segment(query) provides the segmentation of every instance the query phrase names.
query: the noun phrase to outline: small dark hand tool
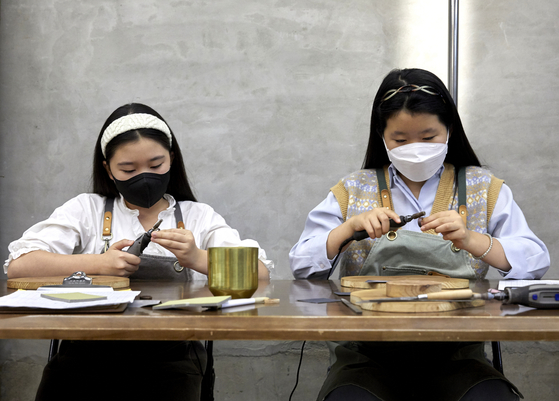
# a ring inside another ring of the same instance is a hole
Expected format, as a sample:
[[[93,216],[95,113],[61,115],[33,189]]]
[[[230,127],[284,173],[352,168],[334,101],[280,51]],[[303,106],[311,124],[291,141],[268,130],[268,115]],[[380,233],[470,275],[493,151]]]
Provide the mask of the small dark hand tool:
[[[126,252],[133,254],[137,256],[140,256],[151,240],[151,234],[155,231],[159,231],[159,227],[163,219],[159,219],[152,228],[143,234],[139,236]]]

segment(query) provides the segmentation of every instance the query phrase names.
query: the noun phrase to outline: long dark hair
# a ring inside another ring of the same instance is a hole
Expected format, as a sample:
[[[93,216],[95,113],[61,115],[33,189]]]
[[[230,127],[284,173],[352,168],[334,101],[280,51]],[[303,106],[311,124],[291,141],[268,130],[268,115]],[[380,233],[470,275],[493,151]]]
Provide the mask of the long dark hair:
[[[170,169],[170,179],[167,191],[172,196],[178,201],[197,201],[188,181],[181,152],[175,136],[170,128],[172,140],[170,147],[168,138],[164,133],[154,129],[138,129],[129,131],[121,134],[114,138],[107,144],[105,152],[106,156],[103,155],[101,147],[101,139],[106,128],[114,121],[124,116],[139,113],[151,114],[163,121],[165,121],[157,112],[150,107],[139,103],[132,103],[117,108],[108,118],[105,122],[98,137],[94,153],[92,180],[93,184],[93,192],[103,196],[112,197],[118,197],[119,193],[114,183],[108,175],[103,165],[104,160],[108,164],[115,152],[117,148],[123,144],[136,141],[141,137],[151,139],[157,142],[174,155]]]
[[[383,137],[387,120],[402,110],[414,114],[425,113],[437,115],[441,123],[446,126],[450,133],[448,144],[448,151],[444,162],[455,165],[456,171],[462,166],[481,166],[481,165],[466,136],[455,104],[445,86],[439,78],[430,72],[422,69],[395,69],[385,77],[378,90],[373,103],[371,119],[369,143],[363,164],[364,169],[380,168],[390,163],[383,141]],[[387,91],[396,90],[406,85],[428,86],[433,89],[427,89],[431,94],[421,90],[411,91],[412,87],[401,91],[387,99]]]

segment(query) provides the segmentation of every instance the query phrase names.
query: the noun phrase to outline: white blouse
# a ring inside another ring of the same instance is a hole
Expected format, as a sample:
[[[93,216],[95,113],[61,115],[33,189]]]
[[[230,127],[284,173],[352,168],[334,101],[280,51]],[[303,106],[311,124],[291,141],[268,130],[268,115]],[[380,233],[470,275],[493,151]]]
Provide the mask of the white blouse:
[[[56,209],[47,220],[37,223],[27,230],[20,239],[11,242],[8,248],[10,253],[4,265],[4,271],[6,274],[11,261],[31,251],[40,250],[61,254],[100,254],[104,247],[102,228],[105,203],[105,197],[95,194],[81,194]],[[259,248],[259,259],[265,264],[269,271],[273,268],[273,262],[266,259],[266,253],[255,240],[241,240],[238,232],[226,224],[225,220],[208,205],[199,202],[181,201],[180,205],[185,228],[191,231],[198,247],[205,250],[211,247],[242,246]],[[139,211],[127,207],[122,196],[115,200],[113,212],[112,225],[113,238],[110,244],[122,239],[134,240],[145,232],[138,218]],[[169,207],[158,215],[163,220],[159,228],[164,229],[177,228],[174,213],[177,203],[171,195],[165,194],[165,198],[169,203]],[[157,244],[150,242],[144,252],[144,254],[174,257],[171,252]],[[207,279],[204,274],[193,271],[193,280]]]

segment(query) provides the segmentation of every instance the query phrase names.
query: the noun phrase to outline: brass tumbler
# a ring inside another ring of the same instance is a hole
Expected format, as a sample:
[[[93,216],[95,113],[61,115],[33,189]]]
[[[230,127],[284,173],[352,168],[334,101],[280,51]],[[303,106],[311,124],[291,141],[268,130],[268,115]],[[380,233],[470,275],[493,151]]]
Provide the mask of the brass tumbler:
[[[230,295],[234,299],[252,297],[258,286],[258,248],[254,247],[212,247],[208,249],[208,282],[211,293],[215,296]]]

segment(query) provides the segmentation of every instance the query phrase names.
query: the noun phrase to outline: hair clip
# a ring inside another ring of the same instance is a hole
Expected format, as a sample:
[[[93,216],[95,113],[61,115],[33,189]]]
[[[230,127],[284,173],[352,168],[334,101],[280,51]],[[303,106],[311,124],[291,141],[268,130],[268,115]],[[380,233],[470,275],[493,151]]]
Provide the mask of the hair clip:
[[[399,93],[406,93],[420,91],[427,93],[431,95],[438,95],[442,97],[443,96],[432,87],[424,85],[425,86],[421,86],[413,84],[407,84],[397,89],[392,89],[387,91],[382,98],[381,103],[393,97]],[[444,97],[443,100],[444,102]]]

